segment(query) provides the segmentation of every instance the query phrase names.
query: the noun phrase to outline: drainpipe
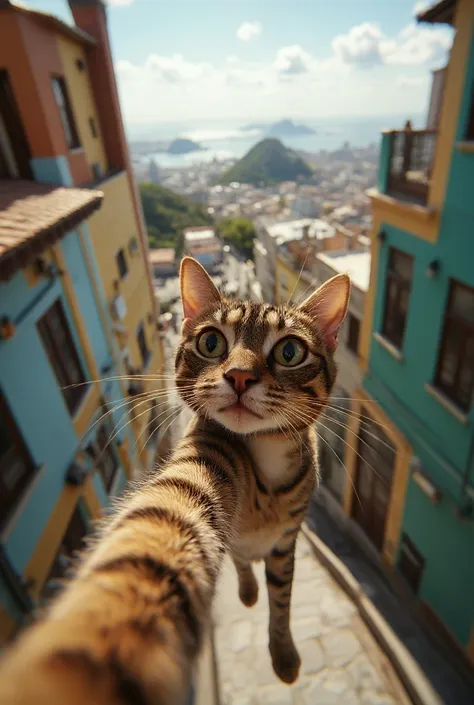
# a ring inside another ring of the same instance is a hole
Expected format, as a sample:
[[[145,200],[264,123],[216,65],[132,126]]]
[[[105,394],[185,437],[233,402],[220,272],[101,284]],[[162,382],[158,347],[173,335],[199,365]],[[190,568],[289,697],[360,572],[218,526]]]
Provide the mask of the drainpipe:
[[[33,601],[29,594],[21,577],[16,573],[7,556],[3,544],[0,544],[0,573],[5,579],[6,583],[22,612],[27,614],[31,612],[34,606]]]

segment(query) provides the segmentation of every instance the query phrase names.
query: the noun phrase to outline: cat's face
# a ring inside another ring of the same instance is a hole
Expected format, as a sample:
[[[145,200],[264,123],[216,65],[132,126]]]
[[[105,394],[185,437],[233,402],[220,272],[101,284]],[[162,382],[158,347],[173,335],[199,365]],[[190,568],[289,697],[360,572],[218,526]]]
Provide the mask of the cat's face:
[[[345,275],[333,279],[299,307],[269,305],[252,302],[231,301],[221,298],[205,271],[193,260],[187,258],[183,261],[181,275],[184,318],[181,341],[176,358],[176,381],[182,397],[191,408],[203,417],[211,418],[233,432],[240,434],[282,430],[291,434],[313,423],[326,403],[335,380],[336,372],[333,356],[336,346],[337,330],[346,312],[350,285]]]

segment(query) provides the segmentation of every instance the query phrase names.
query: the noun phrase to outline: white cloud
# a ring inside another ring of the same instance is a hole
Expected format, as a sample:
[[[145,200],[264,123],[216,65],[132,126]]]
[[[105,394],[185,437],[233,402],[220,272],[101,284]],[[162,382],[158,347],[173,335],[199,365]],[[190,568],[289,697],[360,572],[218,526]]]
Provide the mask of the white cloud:
[[[433,4],[433,3],[426,0],[420,0],[414,3],[413,10],[412,10],[414,15],[418,15],[419,14],[425,10]]]
[[[408,76],[402,75],[398,76],[395,82],[395,87],[401,89],[407,88],[408,89],[415,89],[426,88],[429,83],[429,76],[428,74],[425,76]]]
[[[275,61],[273,65],[277,73],[288,76],[293,76],[310,72],[312,59],[311,55],[298,45],[294,45],[281,48],[277,53]]]
[[[240,41],[244,42],[248,42],[261,34],[262,30],[261,24],[258,21],[250,22],[247,21],[242,23],[238,28],[236,32],[236,36]]]
[[[364,23],[350,29],[347,34],[336,36],[332,43],[334,54],[347,64],[362,68],[370,68],[377,65],[383,64],[403,66],[424,64],[430,61],[443,59],[452,43],[452,29],[443,27],[421,27],[413,23],[407,26],[394,38],[390,38],[383,34],[379,27],[372,23]]]
[[[135,1],[133,0],[105,0],[107,5],[112,6],[126,6],[130,5]]]
[[[368,68],[382,62],[381,45],[383,38],[382,32],[376,24],[366,22],[358,26],[352,27],[346,35],[342,35],[336,36],[332,42],[332,47],[334,52],[343,62]]]

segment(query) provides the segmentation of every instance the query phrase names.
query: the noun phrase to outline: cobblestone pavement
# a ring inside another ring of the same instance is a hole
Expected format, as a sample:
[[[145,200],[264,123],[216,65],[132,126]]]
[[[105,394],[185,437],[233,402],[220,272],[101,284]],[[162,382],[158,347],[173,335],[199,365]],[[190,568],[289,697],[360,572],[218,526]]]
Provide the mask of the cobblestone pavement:
[[[352,602],[315,557],[306,538],[301,535],[298,542],[295,578],[292,603],[292,633],[302,661],[299,680],[291,686],[281,683],[274,674],[268,650],[268,610],[263,563],[254,565],[259,584],[259,600],[252,609],[245,608],[239,601],[235,570],[230,561],[225,565],[216,598],[214,612],[214,634],[220,705],[392,705],[399,704],[408,705],[410,701],[391,665],[365,626]]]

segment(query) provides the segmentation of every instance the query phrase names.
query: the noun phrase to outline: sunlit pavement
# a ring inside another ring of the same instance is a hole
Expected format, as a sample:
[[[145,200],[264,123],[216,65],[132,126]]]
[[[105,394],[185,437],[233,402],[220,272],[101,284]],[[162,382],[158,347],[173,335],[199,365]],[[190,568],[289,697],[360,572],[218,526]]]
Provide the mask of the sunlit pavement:
[[[281,683],[274,674],[268,650],[268,608],[263,563],[254,565],[259,584],[259,600],[253,608],[246,608],[240,603],[235,570],[230,562],[226,563],[216,597],[214,613],[214,637],[220,705],[390,705],[411,703],[390,663],[361,619],[354,604],[315,557],[306,538],[301,535],[298,544],[292,603],[292,633],[302,661],[299,680],[291,687]]]

